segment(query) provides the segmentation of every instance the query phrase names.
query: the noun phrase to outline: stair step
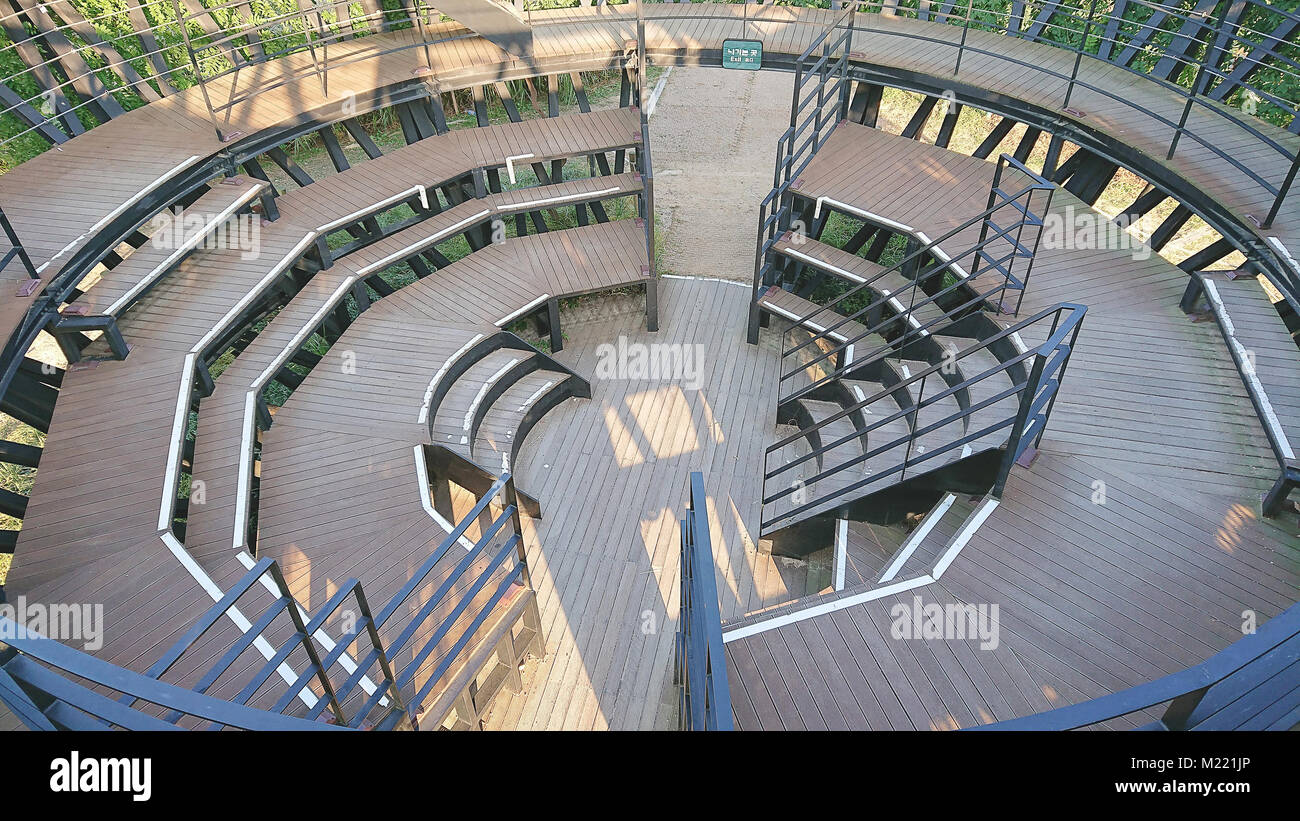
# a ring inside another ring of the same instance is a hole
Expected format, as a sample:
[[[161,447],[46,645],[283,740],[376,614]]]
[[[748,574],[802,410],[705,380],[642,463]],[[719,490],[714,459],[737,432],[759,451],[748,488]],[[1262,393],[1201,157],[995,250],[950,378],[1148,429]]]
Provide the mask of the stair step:
[[[192,251],[210,238],[237,213],[263,194],[268,184],[248,177],[236,176],[211,185],[210,189],[184,210],[179,220],[174,216],[153,234],[151,241],[136,249],[113,268],[103,272],[93,285],[83,285],[84,294],[75,301],[87,315],[120,315],[128,306],[169,273]],[[190,225],[191,217],[196,224]]]
[[[484,415],[476,436],[473,451],[474,460],[491,471],[506,471],[511,469],[511,455],[515,447],[519,426],[530,409],[549,392],[558,388],[570,375],[558,371],[539,369],[521,377],[508,388],[491,406]]]
[[[841,315],[816,303],[773,285],[759,295],[759,303],[764,309],[794,324],[815,332],[821,332],[844,319]],[[838,343],[862,334],[867,330],[865,326],[855,321],[848,321],[826,335]]]
[[[508,378],[513,369],[523,364],[536,355],[517,349],[504,348],[490,352],[471,365],[450,387],[438,408],[432,431],[432,443],[444,445],[462,456],[472,459],[469,437],[473,417],[489,390],[499,379]]]
[[[969,496],[958,494],[945,494],[929,512],[918,521],[901,544],[898,550],[884,566],[876,581],[880,583],[887,583],[893,580],[913,577],[930,571],[947,545],[970,514],[978,500],[973,502]]]
[[[926,302],[930,297],[913,282],[895,270],[890,269],[838,248],[816,240],[806,239],[796,242],[788,235],[773,246],[775,251],[796,261],[814,266],[819,270],[855,285],[869,282],[868,287],[884,298],[892,299],[894,310],[900,314],[912,312],[917,324],[924,324],[942,318],[944,312],[938,305]]]

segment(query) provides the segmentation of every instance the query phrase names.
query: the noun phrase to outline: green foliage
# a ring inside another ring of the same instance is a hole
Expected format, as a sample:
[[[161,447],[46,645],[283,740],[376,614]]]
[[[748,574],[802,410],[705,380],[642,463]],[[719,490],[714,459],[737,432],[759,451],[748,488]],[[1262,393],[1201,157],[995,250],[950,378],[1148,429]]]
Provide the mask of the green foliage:
[[[353,2],[344,13],[336,7],[311,13],[299,13],[297,0],[252,0],[247,6],[217,8],[185,25],[193,53],[192,60],[175,13],[175,0],[140,0],[143,14],[153,31],[169,83],[179,89],[194,85],[197,73],[208,79],[233,69],[236,57],[241,62],[300,51],[325,36],[371,33],[378,28],[375,21],[365,21],[360,2]],[[87,24],[110,51],[103,51],[76,30],[64,31],[69,41],[122,106],[129,110],[145,103],[110,64],[114,52],[158,92],[157,70],[132,24],[126,0],[66,0],[87,22],[78,26],[84,33]],[[1223,102],[1282,127],[1289,125],[1300,94],[1300,45],[1293,39],[1274,48],[1247,80],[1250,87],[1235,89]],[[1178,15],[1195,9],[1198,0],[1174,0],[1166,5],[1134,1],[1123,7],[1122,20],[1113,33],[1113,53],[1119,53],[1154,28],[1131,64],[1139,72],[1152,72],[1183,24]],[[1078,49],[1085,27],[1089,32],[1084,52],[1098,55],[1107,27],[1086,21],[1091,0],[1039,0],[1022,4],[1023,19],[1014,29],[1027,29],[1044,10],[1052,11],[1038,39],[1069,49]],[[923,7],[929,19],[991,31],[1005,32],[1018,5],[1011,0],[955,0],[944,18],[938,13],[945,5],[925,0],[889,0],[892,13],[915,18]],[[1220,70],[1228,74],[1257,47],[1269,45],[1268,36],[1288,13],[1300,12],[1300,0],[1276,0],[1267,4],[1252,3],[1241,19],[1238,40],[1221,59]],[[6,34],[0,33],[0,70],[7,85],[57,125],[51,99],[42,96],[43,78],[24,64],[33,52],[19,53]],[[11,113],[0,115],[0,173],[48,148],[44,140]],[[53,73],[74,115],[88,129],[96,122],[60,66]],[[546,108],[546,90],[521,79],[506,84],[521,107]],[[389,26],[399,29],[412,25],[399,0],[382,0]],[[471,107],[468,90],[444,95],[450,112],[457,116]],[[578,5],[578,0],[527,0],[526,10],[569,8]],[[1187,89],[1196,82],[1196,67],[1183,65],[1170,79]],[[828,0],[777,0],[777,5],[828,8]],[[562,76],[559,90],[562,102],[574,102],[573,82]],[[1112,1],[1098,2],[1097,21],[1114,10]],[[884,2],[873,0],[862,5],[866,13],[881,13]],[[1190,52],[1194,59],[1203,59],[1208,47],[1201,43]],[[53,24],[67,24],[53,8],[45,7]],[[34,26],[24,23],[26,35],[37,34]],[[1222,0],[1216,10],[1225,9],[1231,0]],[[208,6],[227,5],[210,0]]]

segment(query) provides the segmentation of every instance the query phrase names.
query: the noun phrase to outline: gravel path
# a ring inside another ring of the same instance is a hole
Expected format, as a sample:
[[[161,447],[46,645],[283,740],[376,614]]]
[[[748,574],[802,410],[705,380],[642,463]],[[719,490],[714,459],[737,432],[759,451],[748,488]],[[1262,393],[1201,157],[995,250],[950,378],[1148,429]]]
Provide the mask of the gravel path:
[[[652,115],[651,130],[654,152],[656,210],[664,242],[659,267],[661,273],[714,277],[751,281],[759,204],[770,189],[777,141],[788,123],[792,76],[782,73],[699,68],[674,68]]]

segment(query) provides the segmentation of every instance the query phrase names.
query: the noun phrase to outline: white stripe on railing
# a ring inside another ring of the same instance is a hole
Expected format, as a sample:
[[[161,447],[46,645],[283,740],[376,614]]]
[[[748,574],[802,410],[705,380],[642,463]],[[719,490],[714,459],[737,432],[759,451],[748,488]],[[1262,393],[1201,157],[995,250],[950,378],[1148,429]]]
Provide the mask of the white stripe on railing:
[[[495,206],[498,211],[507,211],[524,210],[577,199],[599,197],[622,191],[621,187],[616,186],[592,192],[581,192],[574,194],[551,197],[514,204],[503,204]]]
[[[88,230],[70,242],[36,269],[38,274],[56,260],[88,237],[97,234],[101,228],[144,197],[159,185],[190,166],[200,159],[201,155],[193,155],[175,166],[138,191],[134,195],[96,223]]]
[[[479,388],[463,418],[463,427],[462,444],[468,443],[468,434],[472,426],[472,419],[479,405],[493,385],[509,370],[519,363],[523,359],[513,359],[505,364],[487,379]]]
[[[497,327],[501,327],[507,324],[519,316],[525,314],[550,298],[549,294],[543,294],[526,305],[500,319],[495,323]]]
[[[419,487],[422,506],[428,516],[432,519],[449,535],[455,530],[455,526],[437,512],[432,503],[430,492],[428,470],[423,451],[424,445],[415,445],[413,449],[417,480]],[[458,543],[468,551],[473,551],[474,543],[462,534],[458,539]]]
[[[357,272],[359,276],[366,276],[372,272],[389,266],[418,252],[418,250],[433,244],[455,232],[462,227],[478,220],[493,212],[489,209],[485,209],[472,216],[466,218],[447,228],[443,229],[428,237],[411,244],[402,250],[389,255],[378,261],[364,267]]]
[[[1202,281],[1207,295],[1216,314],[1220,320],[1234,357],[1240,365],[1239,369],[1258,402],[1263,422],[1273,434],[1284,459],[1295,459],[1295,454],[1293,449],[1263,385],[1258,378],[1250,351],[1244,347],[1235,335],[1235,327],[1214,282],[1205,277]]]
[[[956,498],[955,494],[947,494],[926,516],[919,525],[909,536],[900,548],[894,559],[879,579],[879,583],[886,583],[892,581],[903,566],[955,502]]]
[[[1000,503],[998,499],[987,496],[967,521],[933,569],[932,574],[935,579],[939,579],[978,530]]]
[[[430,381],[425,391],[421,408],[416,423],[423,424],[427,422],[433,395],[438,384],[456,361],[478,342],[483,339],[484,335],[480,333],[475,335],[459,349],[446,359],[444,363]]]
[[[342,217],[321,226],[316,229],[317,234],[323,234],[331,232],[343,226],[356,222],[360,218],[366,215],[372,215],[376,212],[386,207],[406,200],[413,194],[419,193],[422,205],[426,210],[430,207],[426,187],[420,184]]]
[[[529,159],[536,156],[532,153],[525,153],[504,158],[509,180],[512,185],[517,183],[514,165],[514,160]]]

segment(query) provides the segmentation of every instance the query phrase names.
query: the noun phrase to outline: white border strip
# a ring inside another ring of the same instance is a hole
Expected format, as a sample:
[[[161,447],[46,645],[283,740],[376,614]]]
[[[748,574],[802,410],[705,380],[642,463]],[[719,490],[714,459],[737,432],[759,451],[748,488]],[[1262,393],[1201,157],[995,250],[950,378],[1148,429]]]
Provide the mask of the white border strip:
[[[427,422],[433,395],[438,384],[452,366],[454,362],[462,356],[474,345],[485,337],[481,333],[474,336],[448,358],[429,382],[424,395],[417,422],[422,425]]]
[[[833,571],[833,589],[837,591],[843,590],[845,583],[845,579],[847,559],[847,536],[849,523],[847,519],[837,519],[836,524],[836,536],[834,548]]]
[[[430,492],[428,471],[423,452],[424,445],[415,445],[413,449],[417,481],[419,485],[421,503],[426,513],[449,535],[456,527],[439,514],[434,507],[430,498]],[[468,551],[472,551],[475,544],[462,534],[458,539],[458,543]]]
[[[203,570],[170,531],[164,531],[159,537],[177,560],[210,597],[215,602],[221,600],[225,594]],[[246,635],[253,625],[234,604],[224,613],[235,625],[241,633]],[[260,633],[252,642],[265,659],[269,661],[275,656],[276,651]],[[277,668],[277,672],[287,684],[292,685],[297,681],[298,675],[287,662],[282,662]],[[316,706],[317,698],[307,687],[298,691],[298,697],[309,708]]]
[[[646,105],[646,118],[648,119],[653,116],[658,101],[664,89],[669,76],[672,72],[674,66],[669,66],[660,77],[654,88]]]
[[[427,210],[429,208],[427,191],[425,186],[420,184],[390,197],[358,210],[350,214],[323,225],[316,229],[317,234],[325,234],[336,230],[343,226],[350,224],[367,215],[371,215],[396,203],[406,200],[413,194],[418,193],[420,197],[422,206]]]
[[[189,409],[196,358],[195,353],[190,353],[185,356],[174,414],[165,473],[161,504],[158,521],[158,528],[161,532],[170,530],[179,478],[179,460],[186,426],[189,416]]]
[[[814,218],[819,218],[822,205],[825,202],[883,225],[911,234],[920,235],[912,227],[866,210],[834,199],[828,196],[823,196],[816,199]]]
[[[546,391],[556,383],[553,380],[549,380],[531,395],[517,408],[517,412],[521,412],[526,410],[531,405]]]
[[[273,267],[271,271],[228,312],[191,349],[191,354],[201,354],[214,337],[220,334],[226,325],[240,313],[254,300],[296,259],[300,256],[317,235],[314,230],[307,234]]]
[[[724,626],[723,639],[725,643],[847,608],[859,604],[925,586],[938,580],[993,511],[1001,503],[996,498],[986,497],[967,520],[930,573],[882,587],[877,587],[852,595],[813,605],[728,630]]]
[[[315,328],[324,320],[325,315],[335,308],[351,286],[358,279],[356,274],[347,277],[339,284],[329,297],[298,331],[266,369],[250,384],[251,390],[259,390],[284,363],[301,344],[313,333]]]
[[[246,549],[246,532],[249,513],[248,501],[251,490],[251,475],[253,467],[253,444],[255,437],[255,420],[256,392],[251,390],[246,393],[239,456],[240,460],[236,493],[236,504],[233,524],[232,549],[239,551]]]
[[[468,434],[471,428],[473,416],[488,391],[505,373],[523,361],[523,356],[512,360],[505,364],[487,379],[479,388],[463,418],[463,429],[462,444],[468,442]]]
[[[1222,325],[1234,357],[1240,365],[1239,369],[1259,404],[1263,422],[1272,432],[1285,459],[1295,459],[1295,453],[1283,428],[1273,408],[1263,385],[1259,380],[1248,351],[1236,338],[1234,325],[1214,282],[1208,278],[1202,278],[1204,289],[1216,313],[1222,321]]]
[[[416,253],[421,249],[437,242],[464,226],[492,213],[491,209],[485,209],[479,212],[410,245],[403,249],[366,266],[357,272],[357,276],[365,276],[375,270],[385,268]]]
[[[125,210],[132,206],[159,185],[174,175],[182,171],[200,159],[202,155],[193,155],[160,176],[153,181],[96,223],[92,227],[65,246],[36,269],[38,274],[42,273],[45,268],[74,247],[87,237],[97,234],[102,227],[114,219]]]
[[[814,266],[835,274],[841,277],[861,284],[866,282],[865,278],[820,259],[796,250],[790,247],[786,247],[780,252],[788,256],[792,256]]]
[[[847,338],[834,331],[827,331],[825,327],[820,326],[810,321],[800,321],[801,318],[792,314],[787,311],[764,300],[761,300],[764,308],[769,311],[777,314],[790,320],[800,327],[804,327],[812,330],[817,333],[825,333],[834,340],[841,342],[845,342]]]
[[[615,186],[592,192],[580,192],[574,194],[550,197],[516,204],[503,204],[495,206],[498,212],[530,210],[535,207],[543,207],[549,204],[564,202],[577,199],[599,197],[613,193],[621,192],[623,188]]]
[[[986,497],[981,504],[967,520],[944,554],[936,564],[932,572],[934,579],[939,579],[986,520],[999,505],[1000,501],[996,498]]]
[[[663,273],[658,276],[659,279],[670,279],[696,281],[713,282],[738,286],[748,288],[752,288],[752,281],[744,281],[732,280],[716,277],[693,276]]]
[[[516,318],[528,312],[550,298],[550,294],[543,294],[528,304],[498,320],[495,324],[498,327],[502,327],[512,321]]]
[[[1266,241],[1273,246],[1298,275],[1300,275],[1300,264],[1278,237],[1274,236],[1266,237]]]
[[[930,246],[929,251],[957,275],[963,279],[968,279],[970,274],[960,265],[955,262],[943,249],[936,245],[932,241],[924,232],[918,231],[914,235],[926,245]]]
[[[886,583],[892,581],[915,551],[955,502],[956,496],[950,493],[945,496],[927,515],[915,530],[911,533],[903,544],[892,562],[879,579],[877,583]]]
[[[928,574],[912,579],[903,581],[881,588],[876,588],[854,595],[841,597],[834,600],[774,617],[768,620],[738,627],[730,631],[723,630],[723,642],[725,643],[847,608],[856,605],[927,585],[935,580]]]
[[[312,636],[325,648],[327,654],[335,649],[336,643],[323,628],[319,628]],[[348,652],[344,651],[336,661],[350,675],[357,671],[357,665]],[[280,597],[280,591],[264,572],[259,580],[264,588],[274,597]],[[369,676],[363,674],[358,683],[368,695],[373,695],[377,688]],[[236,555],[247,570],[251,570],[256,564],[251,555],[241,550]],[[295,599],[293,603],[305,625],[310,622],[312,617]],[[379,704],[387,706],[388,702],[387,697],[381,697]],[[361,640],[361,635],[357,635],[357,640]]]
[[[507,170],[509,181],[512,185],[517,183],[514,165],[514,160],[529,159],[536,156],[532,153],[524,153],[526,154],[513,155],[505,158],[505,165]]]

